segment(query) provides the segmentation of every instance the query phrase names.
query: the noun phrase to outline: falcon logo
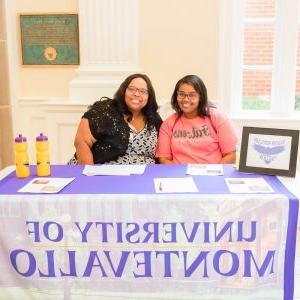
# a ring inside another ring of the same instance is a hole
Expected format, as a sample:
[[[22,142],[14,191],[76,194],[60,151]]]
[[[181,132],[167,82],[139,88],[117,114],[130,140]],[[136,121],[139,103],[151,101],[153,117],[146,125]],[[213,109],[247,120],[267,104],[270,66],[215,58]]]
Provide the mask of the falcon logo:
[[[276,155],[284,151],[285,149],[285,145],[271,146],[265,146],[260,144],[254,143],[253,149],[254,147],[255,151],[259,153],[259,155],[260,159],[264,161],[267,164],[271,163],[276,157]]]

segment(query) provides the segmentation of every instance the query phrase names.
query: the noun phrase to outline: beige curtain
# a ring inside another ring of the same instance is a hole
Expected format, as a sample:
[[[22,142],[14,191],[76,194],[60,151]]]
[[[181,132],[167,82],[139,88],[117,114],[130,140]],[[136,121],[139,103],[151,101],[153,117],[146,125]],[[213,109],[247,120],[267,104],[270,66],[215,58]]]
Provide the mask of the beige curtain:
[[[0,0],[0,169],[5,167],[14,163],[13,142],[11,103],[9,89],[8,59],[7,58],[7,42],[6,35],[5,18],[5,14],[4,1]]]

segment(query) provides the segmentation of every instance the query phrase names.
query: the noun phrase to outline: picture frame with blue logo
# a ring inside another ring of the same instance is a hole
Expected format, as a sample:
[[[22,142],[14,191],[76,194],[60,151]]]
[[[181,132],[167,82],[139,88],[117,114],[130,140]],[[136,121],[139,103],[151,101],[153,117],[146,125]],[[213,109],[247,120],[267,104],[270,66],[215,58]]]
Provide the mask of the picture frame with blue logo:
[[[295,177],[296,173],[298,149],[299,137],[299,130],[269,128],[253,127],[243,127],[240,158],[239,167],[239,171],[244,172],[260,173],[270,175],[277,175],[291,177]]]

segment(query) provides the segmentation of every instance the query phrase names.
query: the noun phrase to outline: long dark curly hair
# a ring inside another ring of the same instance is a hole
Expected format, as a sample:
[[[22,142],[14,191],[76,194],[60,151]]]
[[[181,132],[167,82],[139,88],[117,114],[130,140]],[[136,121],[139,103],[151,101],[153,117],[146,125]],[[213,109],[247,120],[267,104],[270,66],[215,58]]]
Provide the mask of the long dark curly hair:
[[[207,90],[205,85],[203,81],[196,75],[186,75],[177,82],[174,90],[172,95],[171,102],[172,107],[176,112],[178,115],[182,115],[182,112],[178,104],[177,97],[177,93],[181,85],[186,84],[193,86],[193,87],[198,94],[200,99],[198,109],[198,115],[202,117],[210,115],[209,111],[209,107],[215,107],[208,99]]]
[[[153,128],[151,127],[159,128],[161,124],[161,119],[157,112],[158,110],[158,106],[154,89],[150,80],[148,76],[144,74],[136,73],[138,74],[133,74],[129,76],[123,81],[113,97],[114,103],[116,106],[118,111],[122,114],[128,116],[127,120],[129,123],[132,119],[132,112],[128,108],[125,101],[125,95],[127,87],[129,86],[132,80],[136,78],[140,78],[144,80],[147,84],[148,96],[148,100],[146,105],[142,108],[142,112],[145,118],[147,125],[148,129]],[[107,97],[103,97],[107,99]]]

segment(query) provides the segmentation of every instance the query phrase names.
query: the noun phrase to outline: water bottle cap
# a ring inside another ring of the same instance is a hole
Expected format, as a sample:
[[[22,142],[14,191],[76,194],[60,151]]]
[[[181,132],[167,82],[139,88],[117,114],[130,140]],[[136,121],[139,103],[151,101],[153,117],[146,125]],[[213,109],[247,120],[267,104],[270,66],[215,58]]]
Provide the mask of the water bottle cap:
[[[27,140],[27,138],[23,136],[21,135],[23,134],[19,134],[18,137],[15,138],[15,142],[18,143],[26,142]]]
[[[36,141],[47,141],[48,139],[48,137],[43,135],[43,133],[39,133],[41,134],[37,137],[36,136]]]

